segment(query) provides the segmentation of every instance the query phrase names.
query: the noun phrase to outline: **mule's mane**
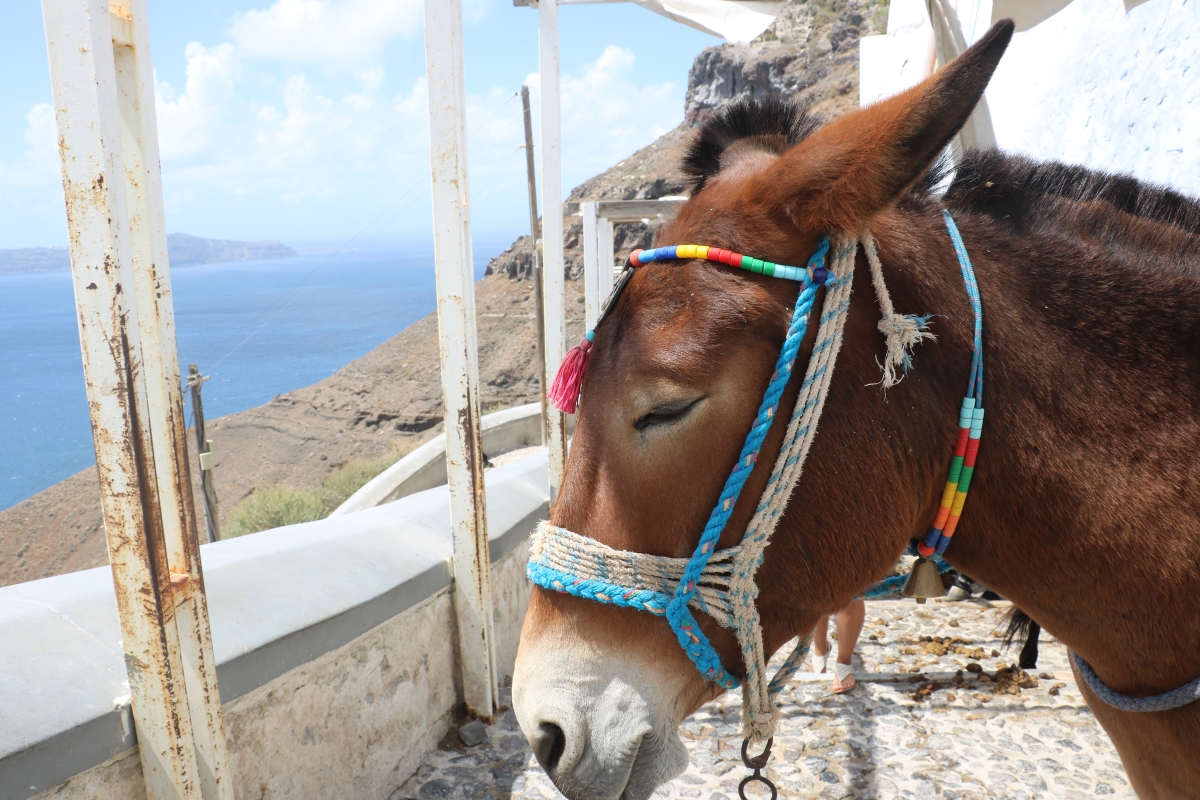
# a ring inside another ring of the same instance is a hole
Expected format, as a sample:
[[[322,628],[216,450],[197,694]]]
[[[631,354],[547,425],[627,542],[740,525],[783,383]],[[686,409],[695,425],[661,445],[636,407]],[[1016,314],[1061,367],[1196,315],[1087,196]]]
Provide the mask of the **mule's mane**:
[[[1113,246],[1126,240],[1127,232],[1117,218],[1126,215],[1167,226],[1190,236],[1200,236],[1200,202],[1171,189],[1142,182],[1132,176],[1115,174],[1057,162],[1042,162],[994,150],[977,150],[966,153],[944,200],[948,206],[992,216],[1019,232],[1055,235],[1064,231],[1064,202],[1110,208],[1112,224],[1089,227],[1089,234]]]
[[[781,155],[817,130],[824,120],[811,113],[807,105],[775,99],[758,99],[746,98],[729,103],[708,118],[688,147],[683,159],[682,170],[690,179],[692,196],[698,193],[722,168],[722,157],[731,146],[738,143],[776,155]]]

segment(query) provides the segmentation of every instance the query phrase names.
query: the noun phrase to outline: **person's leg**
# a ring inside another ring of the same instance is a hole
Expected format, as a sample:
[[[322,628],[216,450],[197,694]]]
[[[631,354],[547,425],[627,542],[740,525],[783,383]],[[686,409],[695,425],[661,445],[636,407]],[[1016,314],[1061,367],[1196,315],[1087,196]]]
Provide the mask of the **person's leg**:
[[[819,656],[824,656],[828,654],[831,648],[827,638],[829,617],[823,614],[816,624],[813,634],[813,652]]]
[[[855,599],[837,614],[838,648],[837,662],[849,665],[865,620],[865,601],[861,599]]]
[[[814,629],[811,656],[811,668],[814,673],[822,673],[826,671],[831,648],[827,638],[828,628],[828,615],[821,615]]]
[[[833,688],[835,693],[843,693],[852,690],[857,684],[851,665],[854,650],[865,620],[865,600],[858,599],[853,601],[838,613],[838,656],[834,668]]]

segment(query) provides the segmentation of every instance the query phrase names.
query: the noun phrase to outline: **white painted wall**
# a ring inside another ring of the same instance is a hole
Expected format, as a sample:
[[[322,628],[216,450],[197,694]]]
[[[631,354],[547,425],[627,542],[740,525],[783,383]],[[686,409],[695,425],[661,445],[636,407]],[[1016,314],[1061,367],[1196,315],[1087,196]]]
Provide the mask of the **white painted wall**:
[[[1044,159],[1055,159],[1109,171],[1128,172],[1144,180],[1167,184],[1192,195],[1200,195],[1200,0],[1150,0],[1126,14],[1121,0],[1076,0],[1058,14],[1029,31],[1016,35],[987,92],[999,147]]]
[[[1186,193],[1200,196],[1200,0],[1150,0],[1126,13],[1123,0],[1077,0],[1030,30],[1016,34],[986,93],[998,147],[1004,150],[1116,172],[1130,173],[1143,180],[1172,186]],[[916,84],[930,71],[932,39],[924,0],[892,0],[888,35],[863,38],[860,62],[862,103],[868,104]],[[989,29],[993,16],[993,0],[949,0],[961,22],[966,40],[973,43]]]

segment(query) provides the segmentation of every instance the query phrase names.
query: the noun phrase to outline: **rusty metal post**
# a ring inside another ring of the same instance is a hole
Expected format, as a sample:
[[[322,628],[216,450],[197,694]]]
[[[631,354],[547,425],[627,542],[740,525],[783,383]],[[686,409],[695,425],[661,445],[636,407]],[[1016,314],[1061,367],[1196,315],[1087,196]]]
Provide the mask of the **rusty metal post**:
[[[172,798],[233,799],[194,517],[167,258],[150,50],[145,0],[43,0],[68,223],[72,273],[108,544],[144,779],[149,800]]]
[[[462,668],[464,700],[469,712],[486,719],[493,715],[497,693],[493,643],[489,545],[486,518],[478,388],[479,380],[475,302],[471,246],[465,112],[465,89],[461,0],[425,0],[425,37],[430,130],[432,197],[441,373],[445,407],[446,454],[454,550],[455,603]]]
[[[561,174],[560,76],[559,61],[558,0],[541,0],[538,4],[539,26],[540,119],[541,124],[543,271],[545,308],[545,344],[546,360],[545,385],[549,387],[565,352],[565,311],[564,234]],[[548,411],[549,457],[549,475],[551,503],[556,499],[565,471],[567,449],[565,415],[551,407]]]
[[[531,238],[532,277],[535,314],[536,346],[536,363],[538,374],[538,392],[541,406],[542,444],[545,445],[548,439],[548,410],[546,373],[544,311],[544,304],[540,244],[541,235],[538,213],[534,148],[530,100],[528,86],[522,85],[521,91],[524,125]]]
[[[219,505],[215,487],[214,472],[215,462],[212,441],[207,439],[202,397],[202,384],[210,377],[201,375],[197,364],[189,364],[186,386],[190,391],[192,401],[194,424],[194,434],[196,441],[205,516],[206,539],[210,543],[220,540]]]

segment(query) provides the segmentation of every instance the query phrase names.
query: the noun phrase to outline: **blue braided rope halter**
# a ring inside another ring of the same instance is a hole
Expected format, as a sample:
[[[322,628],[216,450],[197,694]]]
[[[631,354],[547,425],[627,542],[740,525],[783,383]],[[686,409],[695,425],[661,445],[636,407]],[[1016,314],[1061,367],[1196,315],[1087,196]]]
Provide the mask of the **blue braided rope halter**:
[[[794,363],[807,330],[808,317],[814,303],[818,285],[804,281],[802,286],[785,341],[754,423],[746,439],[736,464],[728,478],[672,599],[666,607],[666,617],[681,646],[702,674],[727,689],[737,688],[739,682],[722,668],[719,656],[696,622],[688,607],[696,588],[696,583],[709,560],[737,502],[744,484],[754,467],[763,442],[773,422],[780,398],[791,376]],[[824,237],[807,263],[814,273],[823,266],[829,247],[829,238]],[[826,287],[836,283],[837,277],[830,272],[825,282]]]
[[[723,609],[713,607],[698,592],[700,585],[713,576],[712,561],[729,561],[736,547],[715,557],[717,542],[730,517],[775,417],[780,399],[792,374],[796,358],[808,328],[808,320],[820,286],[833,287],[839,278],[824,266],[830,247],[829,237],[823,237],[808,262],[806,274],[800,277],[801,288],[785,340],[754,422],[695,549],[678,578],[659,588],[640,586],[623,586],[610,579],[604,562],[618,553],[599,546],[600,555],[587,565],[589,577],[580,577],[567,571],[566,567],[578,568],[583,565],[571,562],[578,556],[558,560],[531,555],[526,575],[540,587],[612,604],[629,607],[666,617],[681,646],[701,674],[728,690],[738,687],[740,683],[723,668],[718,654],[695,620],[689,605],[719,618]],[[714,596],[723,607],[731,605],[729,596],[721,590]],[[547,533],[563,538],[575,535],[546,525]],[[718,581],[723,580],[727,587],[729,568],[716,570]],[[576,544],[587,546],[584,539]]]

